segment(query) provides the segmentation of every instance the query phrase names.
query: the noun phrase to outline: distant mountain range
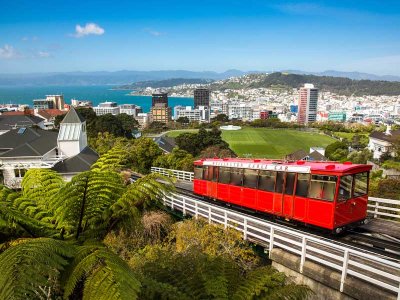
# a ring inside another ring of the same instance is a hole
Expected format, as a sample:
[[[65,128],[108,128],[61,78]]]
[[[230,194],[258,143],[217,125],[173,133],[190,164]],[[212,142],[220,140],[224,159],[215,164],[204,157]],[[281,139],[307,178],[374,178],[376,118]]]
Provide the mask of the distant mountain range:
[[[209,71],[200,72],[183,70],[144,71],[127,71],[127,70],[112,72],[101,71],[97,72],[70,72],[48,73],[12,74],[0,74],[0,86],[41,86],[52,85],[56,86],[75,85],[123,85],[143,81],[153,81],[164,80],[173,78],[218,80],[241,76],[246,74],[259,73],[267,73],[260,71],[242,71],[233,69],[221,73]],[[400,76],[380,76],[366,73],[352,72],[327,71],[323,72],[307,72],[296,70],[283,71],[284,72],[298,74],[306,74],[322,76],[344,77],[357,80],[364,79],[375,80],[400,81]]]
[[[356,72],[345,72],[341,71],[329,70],[321,72],[308,72],[297,70],[287,70],[282,72],[292,73],[293,74],[310,75],[323,76],[340,77],[349,78],[355,80],[370,80],[393,81],[400,81],[400,76],[388,75],[381,75],[383,76],[366,73]]]
[[[207,84],[212,82],[215,80],[208,79],[186,78],[174,78],[170,79],[160,80],[155,80],[141,81],[126,85],[123,85],[116,88],[117,89],[126,89],[130,90],[141,89],[148,87],[156,88],[171,87],[184,84]]]

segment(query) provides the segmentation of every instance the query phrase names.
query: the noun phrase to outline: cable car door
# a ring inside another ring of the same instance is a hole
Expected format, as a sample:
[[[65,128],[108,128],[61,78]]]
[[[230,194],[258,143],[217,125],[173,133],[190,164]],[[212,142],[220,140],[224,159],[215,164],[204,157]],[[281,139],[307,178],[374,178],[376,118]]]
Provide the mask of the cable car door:
[[[273,201],[273,212],[278,215],[282,215],[283,211],[283,203],[284,195],[283,195],[285,179],[285,172],[281,172],[279,170],[276,174],[275,187],[275,191]]]
[[[218,180],[217,182],[218,176],[218,167],[211,167],[211,165],[208,169],[208,173],[207,190],[207,194],[208,196],[213,198],[217,198],[217,188]]]
[[[285,180],[285,185],[284,189],[282,202],[283,210],[283,216],[288,217],[292,218],[293,214],[294,203],[294,195],[293,197],[295,182],[296,174],[294,173],[286,173]]]

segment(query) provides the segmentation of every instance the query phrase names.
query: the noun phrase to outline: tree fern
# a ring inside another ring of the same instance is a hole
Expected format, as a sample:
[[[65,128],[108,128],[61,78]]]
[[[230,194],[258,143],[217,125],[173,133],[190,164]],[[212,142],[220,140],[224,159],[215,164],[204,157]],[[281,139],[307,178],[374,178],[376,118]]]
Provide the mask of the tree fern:
[[[57,223],[59,228],[65,228],[70,234],[74,233],[77,239],[83,231],[91,229],[95,230],[99,230],[101,225],[109,218],[109,209],[117,200],[121,195],[124,187],[120,175],[114,172],[108,172],[88,171],[80,174],[72,178],[71,182],[67,183],[51,200],[51,207],[55,213]]]
[[[141,284],[134,273],[124,261],[118,256],[100,244],[92,244],[79,247],[79,250],[67,272],[65,282],[64,298],[68,299],[84,279],[83,296],[83,300],[122,299],[137,299],[140,289]]]
[[[52,279],[58,278],[60,273],[68,263],[67,259],[73,256],[74,252],[74,248],[65,242],[47,238],[22,240],[14,242],[15,246],[11,247],[0,254],[0,299],[30,299],[39,298],[40,291],[47,287],[50,288],[49,283]]]
[[[304,286],[287,283],[287,278],[284,273],[281,273],[270,267],[259,267],[249,272],[245,277],[234,293],[232,299],[236,300],[255,299],[291,299],[295,300],[300,299],[306,299],[311,292],[311,290],[306,286]]]
[[[103,171],[114,171],[118,172],[120,171],[126,166],[128,154],[128,153],[129,152],[121,147],[116,146],[111,149],[100,157],[96,162],[96,163],[92,165],[92,170]]]
[[[30,200],[36,203],[37,205],[47,209],[51,198],[55,195],[64,184],[62,177],[56,172],[52,170],[48,169],[29,169],[26,173],[21,183],[22,191],[22,197]]]
[[[140,178],[130,185],[129,185],[127,190],[113,207],[114,211],[132,206],[132,205],[141,208],[148,208],[154,206],[161,201],[166,194],[174,191],[175,189],[172,179],[155,173],[150,174]]]

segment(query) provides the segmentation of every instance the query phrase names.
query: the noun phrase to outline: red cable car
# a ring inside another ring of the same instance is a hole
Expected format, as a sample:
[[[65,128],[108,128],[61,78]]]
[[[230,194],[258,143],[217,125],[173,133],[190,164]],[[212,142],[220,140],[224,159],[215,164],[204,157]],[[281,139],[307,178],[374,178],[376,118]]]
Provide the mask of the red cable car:
[[[370,165],[353,164],[349,162],[342,163],[334,162],[315,162],[305,161],[289,162],[269,160],[262,160],[236,159],[208,159],[195,161],[194,180],[194,193],[224,202],[262,212],[278,216],[287,220],[291,220],[331,230],[337,233],[347,227],[356,225],[364,221],[367,215],[368,189]]]

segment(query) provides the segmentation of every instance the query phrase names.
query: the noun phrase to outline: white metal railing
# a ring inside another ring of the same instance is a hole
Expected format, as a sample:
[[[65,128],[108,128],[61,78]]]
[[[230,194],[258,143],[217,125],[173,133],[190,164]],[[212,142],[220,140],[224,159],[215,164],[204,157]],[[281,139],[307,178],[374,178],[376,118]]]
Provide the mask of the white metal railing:
[[[368,213],[372,215],[373,215],[374,218],[385,217],[393,218],[399,221],[400,221],[400,200],[385,199],[383,198],[369,197],[368,208]]]
[[[369,197],[368,209],[368,213],[375,218],[392,218],[396,220],[400,221],[400,200],[385,199],[383,198]],[[194,176],[194,172],[188,172],[184,171],[161,168],[156,167],[152,167],[150,172],[155,172],[164,175],[164,176],[175,177],[178,179],[186,181],[193,181]]]
[[[301,257],[299,272],[302,273],[304,264],[306,260],[312,261],[335,270],[341,273],[340,291],[343,292],[344,286],[348,275],[359,279],[397,294],[397,299],[400,300],[400,264],[382,256],[362,250],[358,250],[337,242],[334,243],[326,239],[309,235],[296,230],[292,229],[251,216],[228,209],[210,204],[182,194],[173,193],[164,197],[164,204],[170,207],[174,210],[182,211],[184,215],[191,215],[196,217],[203,217],[214,223],[222,224],[226,227],[231,227],[242,232],[245,239],[264,246],[268,248],[270,256],[272,248],[280,248]]]
[[[177,170],[162,168],[155,167],[151,167],[151,172],[154,173],[158,173],[162,175],[170,177],[174,177],[180,180],[192,182],[194,177],[194,173],[192,172]]]

